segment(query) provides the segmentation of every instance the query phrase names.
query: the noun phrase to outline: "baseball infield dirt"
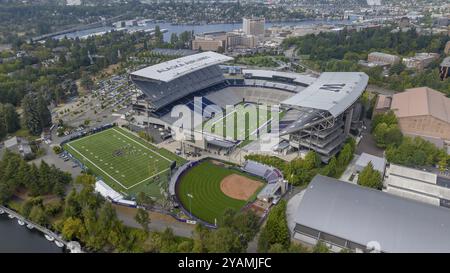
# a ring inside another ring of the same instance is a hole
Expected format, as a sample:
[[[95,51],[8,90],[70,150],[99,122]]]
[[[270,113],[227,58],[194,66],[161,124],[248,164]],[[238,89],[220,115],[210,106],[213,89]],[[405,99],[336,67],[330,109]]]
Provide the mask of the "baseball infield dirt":
[[[248,200],[263,184],[262,182],[258,181],[236,174],[232,174],[225,177],[221,182],[220,187],[223,193],[228,196],[235,199],[242,200]]]

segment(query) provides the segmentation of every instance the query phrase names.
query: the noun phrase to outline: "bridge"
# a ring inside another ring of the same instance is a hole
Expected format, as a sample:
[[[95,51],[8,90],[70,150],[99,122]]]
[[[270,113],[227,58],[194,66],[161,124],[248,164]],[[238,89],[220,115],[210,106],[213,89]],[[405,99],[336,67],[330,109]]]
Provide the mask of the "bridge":
[[[16,219],[23,222],[28,226],[32,227],[37,230],[38,230],[46,235],[51,237],[54,238],[55,243],[59,243],[64,245],[71,253],[82,253],[81,247],[79,243],[74,241],[68,242],[64,240],[61,236],[48,229],[37,224],[27,219],[21,215],[14,211],[6,207],[0,205],[0,214],[7,213],[12,219]]]

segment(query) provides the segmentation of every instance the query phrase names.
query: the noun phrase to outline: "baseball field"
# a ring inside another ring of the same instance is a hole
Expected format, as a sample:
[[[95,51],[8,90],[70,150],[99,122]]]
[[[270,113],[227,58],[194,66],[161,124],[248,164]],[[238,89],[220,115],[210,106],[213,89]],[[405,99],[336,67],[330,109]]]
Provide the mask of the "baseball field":
[[[208,160],[200,163],[189,170],[182,176],[177,186],[177,195],[184,208],[196,217],[209,223],[213,224],[220,221],[224,211],[228,208],[239,210],[248,202],[254,200],[257,194],[264,184],[261,180],[238,170],[230,168],[226,163],[212,160]]]

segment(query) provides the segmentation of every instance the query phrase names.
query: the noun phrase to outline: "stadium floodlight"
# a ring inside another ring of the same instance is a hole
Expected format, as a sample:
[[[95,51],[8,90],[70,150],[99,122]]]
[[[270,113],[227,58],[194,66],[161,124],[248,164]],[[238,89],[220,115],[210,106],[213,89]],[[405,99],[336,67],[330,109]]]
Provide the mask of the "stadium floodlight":
[[[192,216],[192,206],[191,202],[192,204],[193,195],[189,193],[186,195],[189,197],[190,203],[189,201],[190,205],[190,211],[189,211],[191,218]]]

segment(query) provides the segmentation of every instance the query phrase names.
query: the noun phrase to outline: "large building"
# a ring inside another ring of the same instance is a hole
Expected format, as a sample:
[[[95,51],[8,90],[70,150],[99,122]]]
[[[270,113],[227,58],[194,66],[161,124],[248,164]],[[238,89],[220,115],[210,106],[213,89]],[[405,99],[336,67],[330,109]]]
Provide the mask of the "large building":
[[[227,34],[228,33],[220,31],[222,32],[203,33],[203,34],[196,35],[194,40],[192,42],[192,49],[194,50],[213,51],[217,52],[226,50],[227,46]]]
[[[386,175],[384,183],[384,191],[392,194],[437,206],[440,206],[450,208],[450,178],[437,175],[437,174],[392,164],[386,169]]]
[[[419,136],[427,140],[432,142],[439,147],[443,147],[450,143],[450,99],[442,93],[427,87],[420,87],[418,88],[406,89],[405,91],[394,95],[391,104],[391,109],[397,117],[400,128],[403,134],[413,136]]]
[[[212,52],[205,52],[197,54],[191,55],[173,60],[148,67],[134,72],[130,74],[131,79],[136,86],[143,92],[143,96],[134,98],[134,110],[138,113],[135,116],[141,124],[146,125],[153,123],[159,123],[157,119],[171,111],[173,102],[174,104],[196,92],[221,83],[225,81],[222,71],[218,65],[224,62],[232,60],[232,58],[227,56]],[[186,104],[188,102],[182,101]]]
[[[289,143],[291,147],[299,150],[315,150],[322,158],[322,160],[326,162],[339,151],[349,134],[352,127],[358,127],[361,114],[361,105],[357,103],[358,99],[366,88],[368,83],[368,77],[365,73],[355,72],[325,72],[313,83],[301,92],[283,101],[282,104],[288,110],[285,116],[281,120],[280,133]]]
[[[438,58],[439,60],[439,54],[435,53],[417,53],[415,56],[407,58],[403,58],[403,62],[407,68],[411,69],[415,69],[420,71],[424,69],[429,66],[432,62],[437,60]]]
[[[261,122],[260,127],[250,132],[254,137],[270,124],[271,140],[278,143],[263,144],[268,150],[283,154],[295,152],[302,155],[310,150],[317,151],[325,163],[338,152],[351,132],[358,133],[362,108],[358,100],[368,83],[368,77],[365,73],[353,72],[325,72],[318,78],[303,74],[264,70],[251,70],[245,69],[226,78],[219,64],[233,59],[215,52],[204,52],[148,67],[131,73],[130,78],[143,94],[133,97],[134,123],[138,126],[160,125],[172,130],[177,117],[172,116],[172,108],[176,105],[186,105],[194,113],[201,114],[204,123],[194,122],[193,127],[182,131],[186,136],[186,131],[191,130],[190,137],[194,136],[195,141],[183,141],[184,144],[195,150],[209,150],[218,149],[230,152],[244,140],[229,135],[224,136],[209,130],[208,124],[215,124],[223,120],[217,113],[224,113],[228,106],[242,105],[249,108],[260,105],[280,105],[279,112],[285,112],[280,120],[273,121],[273,117]],[[261,150],[257,145],[251,150],[257,152]],[[238,122],[245,120],[241,118]],[[210,109],[215,109],[212,113]]]
[[[368,252],[373,251],[398,253],[405,252],[441,252],[445,253],[450,252],[450,210],[404,198],[380,191],[360,186],[328,177],[317,175],[308,186],[301,199],[294,216],[295,226],[293,232],[293,237],[307,244],[315,245],[318,241],[322,241],[333,251],[337,252],[343,249],[348,249],[358,252]]]
[[[450,76],[450,57],[446,57],[441,63],[440,65],[439,72],[441,80],[445,80],[446,79]]]
[[[390,54],[379,52],[372,52],[368,54],[368,62],[379,63],[384,63],[390,65],[400,63],[401,59],[398,56]]]
[[[262,18],[256,17],[252,17],[248,18],[243,18],[243,32],[248,35],[252,35],[259,36],[264,35],[265,31],[265,18],[261,17]]]

